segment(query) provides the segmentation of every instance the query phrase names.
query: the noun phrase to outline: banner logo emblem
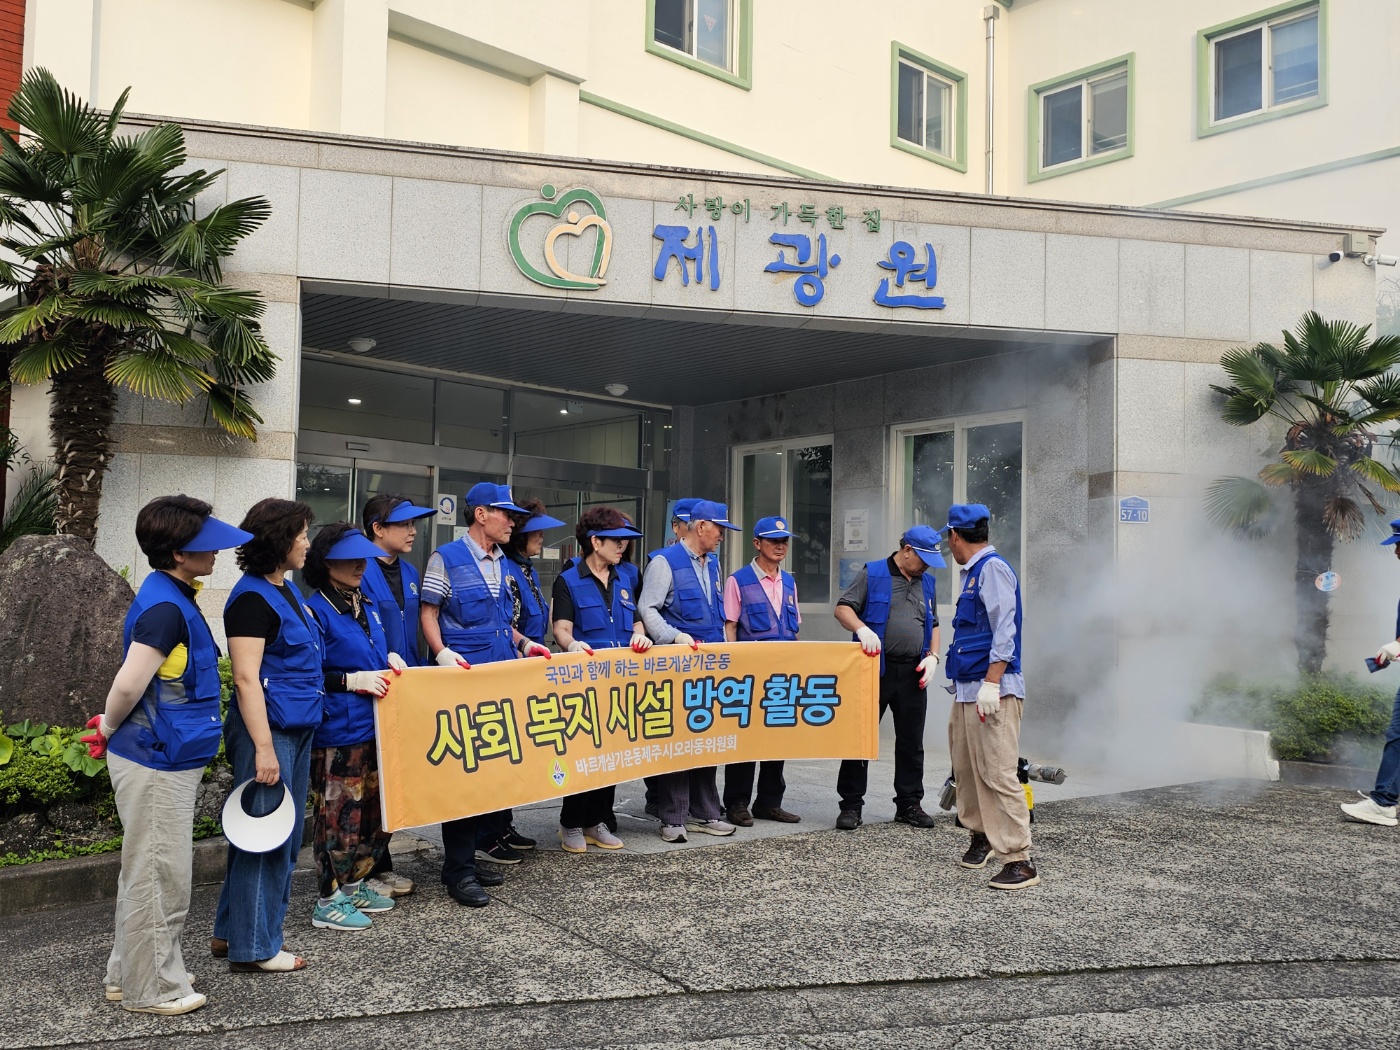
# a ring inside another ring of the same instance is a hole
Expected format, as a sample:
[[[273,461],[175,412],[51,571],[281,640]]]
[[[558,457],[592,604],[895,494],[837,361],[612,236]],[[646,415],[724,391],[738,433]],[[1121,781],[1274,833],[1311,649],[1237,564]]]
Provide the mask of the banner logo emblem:
[[[612,230],[602,200],[589,189],[576,188],[559,195],[552,184],[544,184],[540,192],[542,200],[523,205],[513,214],[508,231],[508,243],[511,256],[522,273],[530,280],[546,287],[575,290],[594,290],[606,284],[605,276],[610,260],[612,244]],[[543,237],[543,256],[547,271],[539,268],[527,257],[521,246],[522,229],[527,220],[536,215],[544,215],[558,220]],[[580,238],[579,244],[584,245],[590,230],[596,230],[587,274],[573,273],[558,258],[559,239],[565,236]],[[581,211],[578,205],[585,205],[590,211]]]

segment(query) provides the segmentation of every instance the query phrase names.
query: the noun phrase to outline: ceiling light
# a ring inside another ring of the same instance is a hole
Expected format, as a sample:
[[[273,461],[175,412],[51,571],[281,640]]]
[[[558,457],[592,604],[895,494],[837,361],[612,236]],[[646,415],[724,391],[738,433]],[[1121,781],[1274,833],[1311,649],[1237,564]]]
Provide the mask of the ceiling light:
[[[608,383],[604,389],[610,395],[616,397],[621,397],[625,395],[629,388],[627,384],[621,383]]]
[[[375,339],[367,337],[355,337],[348,340],[347,344],[350,350],[354,353],[361,354],[366,353],[373,349],[378,345]]]
[[[358,406],[358,405],[362,404],[362,400],[360,398],[356,398],[352,397],[347,399],[349,404]]]
[[[565,415],[569,414],[569,402],[564,402],[559,411],[560,414]]]

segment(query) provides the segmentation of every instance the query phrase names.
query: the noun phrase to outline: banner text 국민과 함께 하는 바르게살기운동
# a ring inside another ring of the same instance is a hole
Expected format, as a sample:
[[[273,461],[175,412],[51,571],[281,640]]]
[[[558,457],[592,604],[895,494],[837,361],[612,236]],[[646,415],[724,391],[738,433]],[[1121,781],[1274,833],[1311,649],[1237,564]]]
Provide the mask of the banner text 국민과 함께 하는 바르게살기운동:
[[[724,763],[784,759],[877,758],[879,661],[851,642],[771,642],[655,647],[641,654],[626,647],[478,665],[468,670],[452,667],[411,668],[392,678],[388,695],[375,703],[382,807],[386,831],[430,824],[550,799],[658,774]]]

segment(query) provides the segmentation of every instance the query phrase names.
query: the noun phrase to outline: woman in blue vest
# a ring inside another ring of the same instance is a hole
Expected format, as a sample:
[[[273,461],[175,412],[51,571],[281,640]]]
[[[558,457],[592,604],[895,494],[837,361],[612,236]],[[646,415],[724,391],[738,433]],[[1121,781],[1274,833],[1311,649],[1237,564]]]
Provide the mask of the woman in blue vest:
[[[379,549],[357,527],[341,521],[321,528],[312,544],[303,571],[304,582],[313,590],[306,604],[320,630],[325,697],[325,718],[313,735],[310,784],[313,813],[313,848],[319,877],[319,900],[313,909],[312,926],[353,932],[370,927],[370,915],[392,910],[395,901],[367,884],[367,877],[388,849],[390,834],[381,830],[373,703],[388,692],[391,677],[385,668],[400,674],[407,666],[399,655],[388,650],[383,622],[375,602],[360,589],[367,562],[377,558]]]
[[[624,558],[631,541],[642,536],[615,507],[592,507],[582,515],[575,529],[581,555],[555,579],[552,595],[553,629],[557,643],[567,651],[593,654],[595,649],[629,646],[637,653],[652,647],[637,609],[639,570]],[[609,786],[565,797],[561,808],[559,837],[564,851],[583,854],[590,843],[603,849],[620,849],[624,844],[610,829],[616,787]]]
[[[213,573],[217,551],[239,545],[252,536],[213,517],[209,503],[183,495],[160,497],[143,506],[136,519],[136,539],[152,568],[128,611],[123,632],[124,656],[101,713],[87,724],[95,731],[84,739],[93,758],[105,757],[124,834],[116,913],[116,931],[105,979],[105,995],[128,1011],[171,1015],[187,1013],[204,1005],[207,997],[194,991],[182,957],[182,938],[191,891],[193,822],[197,791],[205,768],[217,753],[221,732],[218,648],[196,602],[201,577]]]
[[[296,816],[292,833],[283,845],[264,853],[249,853],[229,845],[227,870],[216,914],[211,952],[230,959],[230,969],[237,972],[284,972],[303,969],[306,961],[283,949],[283,926],[291,892],[291,878],[302,841],[313,733],[323,718],[322,664],[319,629],[285,574],[303,566],[310,545],[307,534],[314,513],[303,503],[271,498],[253,505],[240,526],[254,537],[238,548],[237,561],[244,573],[231,592],[224,614],[236,696],[225,727],[226,753],[237,785],[254,778],[259,785],[243,803],[254,816],[270,813],[282,802],[284,782],[294,802]]]

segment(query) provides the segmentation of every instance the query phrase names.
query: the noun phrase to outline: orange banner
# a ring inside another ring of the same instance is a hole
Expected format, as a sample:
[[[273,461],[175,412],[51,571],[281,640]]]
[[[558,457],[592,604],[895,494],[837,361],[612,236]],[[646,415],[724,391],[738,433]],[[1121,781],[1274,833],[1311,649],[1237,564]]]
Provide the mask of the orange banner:
[[[748,642],[700,647],[658,646],[645,653],[614,649],[480,665],[471,668],[414,668],[393,679],[389,694],[375,706],[383,819],[386,830],[425,825],[565,796],[652,775],[731,762],[878,757],[878,659],[868,658],[854,642]]]

